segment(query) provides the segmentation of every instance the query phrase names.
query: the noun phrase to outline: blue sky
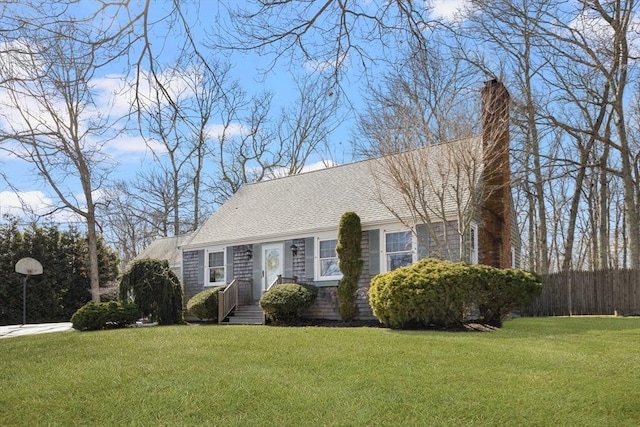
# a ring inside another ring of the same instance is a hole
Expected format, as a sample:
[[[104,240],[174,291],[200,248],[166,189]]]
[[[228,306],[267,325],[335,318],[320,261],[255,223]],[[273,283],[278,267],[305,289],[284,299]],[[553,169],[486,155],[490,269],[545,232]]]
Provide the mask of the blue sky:
[[[0,179],[0,215],[7,213],[20,217],[24,215],[23,206],[27,205],[33,211],[40,214],[50,211],[57,202],[50,188],[36,179],[33,166],[10,155],[0,149],[0,169],[11,179],[11,186]],[[245,91],[250,94],[258,93],[262,91],[271,91],[274,95],[274,111],[278,111],[295,99],[294,82],[288,64],[278,63],[276,67],[267,74],[259,72],[270,65],[272,58],[259,56],[254,53],[244,53],[234,52],[229,59],[233,65],[231,72],[233,78],[238,80]],[[103,152],[112,166],[111,178],[124,179],[135,176],[135,172],[146,167],[152,162],[153,158],[143,138],[133,132],[126,132],[102,145]],[[98,99],[96,103],[114,116],[126,111],[131,101],[131,93],[118,96],[114,100],[112,93],[125,82],[125,77],[121,70],[122,64],[114,64],[112,69],[105,69],[102,74],[96,77],[94,83],[98,94],[104,98]],[[353,123],[353,113],[343,109],[346,120],[332,135],[331,140],[336,147],[335,158],[340,163],[351,161],[350,157],[344,156]],[[196,37],[201,37],[204,31],[214,29],[219,6],[217,2],[202,1],[200,7],[199,27],[192,28]],[[432,18],[450,19],[458,8],[465,4],[465,0],[439,0],[433,2]],[[345,80],[350,99],[357,108],[360,102],[359,92],[363,89],[357,74],[347,75]],[[77,222],[74,216],[61,210],[50,218],[55,222]],[[310,72],[315,64],[302,64],[296,73]],[[167,55],[176,50],[174,46],[165,45],[162,50]],[[68,184],[72,190],[76,185],[78,197],[81,199],[79,188],[72,178]],[[323,158],[312,159],[311,163],[321,162]],[[6,125],[0,118],[0,126]],[[11,117],[11,112],[5,114]]]

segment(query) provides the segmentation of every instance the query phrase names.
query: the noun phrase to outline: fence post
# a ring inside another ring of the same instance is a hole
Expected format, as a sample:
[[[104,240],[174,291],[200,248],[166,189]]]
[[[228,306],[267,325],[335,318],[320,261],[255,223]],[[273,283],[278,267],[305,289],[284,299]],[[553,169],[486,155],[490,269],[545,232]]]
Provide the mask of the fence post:
[[[571,270],[567,276],[568,290],[568,307],[569,315],[571,318],[572,314],[572,278],[573,276]]]

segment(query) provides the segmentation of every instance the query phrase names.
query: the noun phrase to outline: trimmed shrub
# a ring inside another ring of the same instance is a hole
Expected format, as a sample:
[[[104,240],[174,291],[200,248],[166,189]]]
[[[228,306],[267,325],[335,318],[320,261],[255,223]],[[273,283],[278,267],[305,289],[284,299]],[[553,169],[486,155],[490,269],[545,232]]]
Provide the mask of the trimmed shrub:
[[[469,266],[481,279],[477,281],[477,304],[481,322],[497,326],[501,326],[504,319],[516,308],[527,306],[533,302],[541,294],[543,285],[539,276],[523,270],[515,269],[500,270],[490,267],[478,265]]]
[[[369,291],[369,300],[374,314],[380,322],[388,326],[400,328],[413,327],[425,327],[433,324],[448,327],[459,327],[465,322],[473,306],[477,307],[482,322],[500,326],[502,321],[514,308],[530,304],[541,293],[542,285],[538,277],[522,270],[502,270],[488,266],[436,260],[432,259],[424,259],[412,265],[397,269],[391,272],[380,274],[373,278]]]
[[[139,320],[141,314],[139,309],[135,304],[127,302],[121,302],[109,301],[111,302],[101,303],[89,302],[76,311],[71,319],[73,328],[80,331],[86,331],[99,330],[111,328],[122,328],[135,323],[138,318]]]
[[[339,268],[343,275],[339,283],[337,290],[339,312],[343,321],[352,321],[357,315],[356,294],[358,287],[358,283],[363,267],[363,261],[361,257],[361,240],[362,236],[361,223],[359,216],[354,212],[345,212],[342,216],[339,224],[338,239],[338,243],[336,249],[339,261]]]
[[[182,308],[182,289],[179,279],[169,266],[168,261],[155,259],[143,259],[134,262],[124,274],[120,282],[120,300],[132,300],[140,309],[143,316],[149,316],[160,325],[178,324],[183,323]]]
[[[202,291],[192,297],[187,304],[187,311],[191,314],[202,320],[213,320],[217,319],[218,311],[219,292],[225,289],[224,285]]]
[[[470,288],[469,282],[464,280],[467,273],[466,264],[461,262],[456,263],[431,259],[423,259],[417,263],[375,276],[372,280],[369,292],[369,300],[374,314],[380,322],[388,326],[400,328],[415,327],[425,327],[434,324],[450,327],[460,326],[465,320],[473,298],[473,293]]]
[[[277,285],[265,292],[261,298],[259,304],[269,319],[274,321],[287,322],[291,321],[299,317],[302,311],[310,307],[314,302],[317,296],[317,289],[315,286],[290,283]]]

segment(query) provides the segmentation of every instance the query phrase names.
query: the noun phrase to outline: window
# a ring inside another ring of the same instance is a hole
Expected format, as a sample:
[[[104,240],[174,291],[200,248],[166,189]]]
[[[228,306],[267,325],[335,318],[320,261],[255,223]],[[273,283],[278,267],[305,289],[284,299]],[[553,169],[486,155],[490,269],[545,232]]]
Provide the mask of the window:
[[[207,263],[208,279],[208,285],[220,285],[225,283],[225,254],[224,250],[220,251],[208,251]]]
[[[511,268],[515,268],[514,269],[517,267],[517,263],[516,252],[514,248],[512,246],[511,251]]]
[[[470,250],[470,257],[469,261],[473,264],[478,264],[478,234],[477,225],[472,224],[470,228],[469,240]]]
[[[387,271],[390,271],[400,267],[412,264],[414,260],[412,249],[413,248],[412,233],[409,231],[404,231],[400,232],[395,232],[385,233],[385,245],[386,267]]]
[[[337,239],[326,239],[324,240],[318,240],[318,262],[319,280],[333,280],[343,278],[338,266],[338,259],[336,251]]]

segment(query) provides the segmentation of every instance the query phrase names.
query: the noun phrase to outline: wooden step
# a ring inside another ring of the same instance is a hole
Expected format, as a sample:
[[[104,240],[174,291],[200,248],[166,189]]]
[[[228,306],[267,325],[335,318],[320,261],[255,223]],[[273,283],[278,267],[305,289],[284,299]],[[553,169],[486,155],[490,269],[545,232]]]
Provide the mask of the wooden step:
[[[257,324],[259,325],[264,324],[264,314],[261,308],[257,305],[243,305],[239,306],[225,319],[224,324],[235,325],[240,325]]]

